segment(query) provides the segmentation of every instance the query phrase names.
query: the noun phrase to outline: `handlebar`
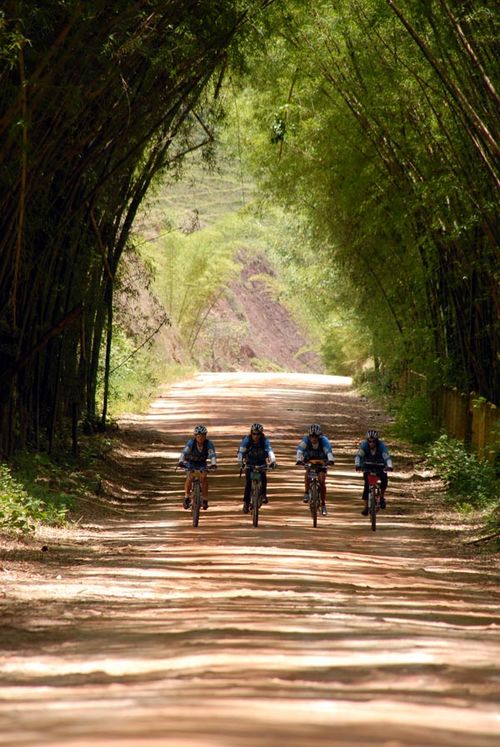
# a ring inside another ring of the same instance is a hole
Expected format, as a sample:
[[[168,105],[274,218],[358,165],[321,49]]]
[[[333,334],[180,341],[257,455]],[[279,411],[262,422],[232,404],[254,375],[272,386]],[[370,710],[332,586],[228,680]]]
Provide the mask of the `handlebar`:
[[[326,469],[329,465],[329,462],[324,460],[309,460],[297,465],[298,466],[302,466],[304,469],[309,470],[315,468],[321,467]]]
[[[178,464],[176,468],[178,467],[185,470],[185,471],[194,472],[198,471],[199,472],[204,472],[213,471],[217,469],[217,465],[211,465],[203,467],[191,467],[186,464]]]
[[[363,466],[356,468],[363,471],[364,473],[374,471],[381,470],[385,472],[391,471],[392,468],[386,467],[386,465],[379,462],[375,462],[365,461]]]
[[[250,465],[244,462],[241,466],[240,469],[239,476],[241,477],[243,471],[248,469],[249,470],[261,472],[266,472],[270,467],[271,469],[270,465]]]

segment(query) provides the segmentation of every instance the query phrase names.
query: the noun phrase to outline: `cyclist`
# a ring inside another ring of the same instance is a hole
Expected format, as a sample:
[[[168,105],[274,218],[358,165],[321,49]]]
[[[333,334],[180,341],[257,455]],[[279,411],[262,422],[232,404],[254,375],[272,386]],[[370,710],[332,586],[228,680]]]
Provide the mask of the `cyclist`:
[[[296,464],[302,466],[306,462],[313,460],[323,460],[324,466],[319,468],[318,475],[320,483],[321,497],[321,512],[323,516],[327,515],[326,500],[326,482],[327,466],[334,466],[334,457],[331,444],[327,436],[323,434],[320,424],[313,424],[308,427],[308,432],[303,438],[297,447],[296,458]],[[303,502],[308,504],[309,498],[309,475],[307,469],[305,472],[305,490]]]
[[[243,513],[248,513],[250,508],[251,482],[250,471],[249,467],[254,466],[263,466],[268,464],[272,470],[277,467],[276,459],[269,440],[265,435],[263,425],[259,423],[253,423],[250,429],[250,434],[245,436],[241,441],[238,452],[237,457],[240,468],[245,467],[246,480],[245,484],[243,504]],[[267,477],[264,470],[262,473],[262,503],[268,504],[267,491]]]
[[[364,507],[360,514],[368,516],[368,495],[369,491],[368,476],[368,472],[365,465],[367,461],[376,465],[372,467],[380,478],[380,488],[381,492],[380,505],[380,509],[385,509],[386,505],[385,494],[388,482],[387,472],[393,470],[393,466],[392,459],[384,442],[380,440],[378,431],[373,429],[369,429],[366,434],[366,438],[360,444],[355,459],[355,465],[356,471],[363,471],[364,475],[364,488],[362,496]]]
[[[187,443],[183,449],[179,458],[179,466],[187,469],[186,479],[184,488],[185,496],[183,503],[183,508],[188,511],[191,507],[190,494],[193,478],[191,470],[201,470],[202,506],[204,510],[208,509],[208,495],[207,462],[210,461],[209,469],[213,470],[217,469],[217,461],[215,448],[213,444],[207,437],[207,428],[203,425],[197,425],[194,429],[193,437],[189,439]]]

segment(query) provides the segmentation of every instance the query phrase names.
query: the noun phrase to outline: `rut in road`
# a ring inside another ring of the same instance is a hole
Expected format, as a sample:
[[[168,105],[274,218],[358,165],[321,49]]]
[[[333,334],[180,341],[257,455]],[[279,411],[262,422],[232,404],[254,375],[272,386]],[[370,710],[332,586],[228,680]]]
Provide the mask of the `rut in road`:
[[[351,389],[349,380],[324,375],[209,373],[167,389],[146,415],[123,424],[123,447],[117,450],[113,491],[119,511],[108,520],[86,525],[64,538],[54,532],[49,552],[25,564],[9,584],[10,564],[3,582],[0,703],[0,744],[19,747],[109,745],[188,747],[361,747],[494,747],[500,738],[500,623],[497,562],[458,556],[446,530],[432,527],[425,511],[427,483],[416,480],[411,454],[391,444],[396,467],[376,534],[360,514],[361,479],[353,470],[354,451],[368,424],[383,427],[388,418]],[[181,506],[182,475],[173,473],[181,447],[197,422],[205,423],[218,450],[220,469],[211,480],[210,507],[195,530]],[[238,479],[235,457],[239,441],[253,421],[263,422],[277,454],[279,470],[269,475],[269,505],[263,508],[258,529],[241,512],[243,481]],[[328,513],[314,530],[308,510],[302,503],[303,474],[294,467],[294,448],[310,422],[320,422],[332,441],[337,464],[328,477]]]

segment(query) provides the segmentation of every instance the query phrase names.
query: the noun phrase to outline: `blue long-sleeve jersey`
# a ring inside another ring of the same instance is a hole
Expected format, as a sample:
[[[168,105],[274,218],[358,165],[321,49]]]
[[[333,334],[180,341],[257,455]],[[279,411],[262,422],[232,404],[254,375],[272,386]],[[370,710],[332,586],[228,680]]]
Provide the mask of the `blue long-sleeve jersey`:
[[[263,435],[255,443],[249,434],[242,439],[240,444],[237,456],[238,461],[241,465],[244,461],[253,466],[262,465],[266,464],[267,460],[271,463],[275,462],[276,458],[272,449],[269,439]]]
[[[322,459],[326,462],[333,464],[334,462],[334,457],[332,447],[327,436],[323,435],[319,436],[318,442],[318,446],[314,447],[309,436],[305,435],[297,447],[296,457],[296,461],[307,461],[313,459],[317,460]]]
[[[186,462],[190,465],[199,467],[205,465],[209,459],[212,465],[217,465],[217,459],[214,444],[206,438],[201,448],[199,448],[195,438],[191,438],[183,449],[179,458],[179,461]]]
[[[387,447],[383,441],[379,440],[373,450],[371,450],[368,442],[366,439],[360,443],[355,459],[355,464],[356,468],[363,469],[366,461],[373,462],[389,469],[393,469],[393,463]]]

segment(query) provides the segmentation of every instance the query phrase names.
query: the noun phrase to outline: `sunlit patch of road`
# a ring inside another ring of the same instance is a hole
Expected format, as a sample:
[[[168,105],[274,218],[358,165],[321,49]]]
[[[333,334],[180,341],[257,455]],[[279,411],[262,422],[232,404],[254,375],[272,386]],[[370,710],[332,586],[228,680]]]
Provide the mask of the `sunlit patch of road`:
[[[120,464],[119,515],[101,526],[85,528],[68,546],[51,547],[38,577],[28,576],[5,599],[0,714],[0,745],[22,747],[132,746],[137,747],[341,747],[496,747],[500,736],[500,620],[497,563],[454,557],[443,533],[431,529],[422,516],[422,501],[408,505],[415,491],[410,472],[397,468],[389,493],[389,504],[375,535],[359,512],[360,479],[352,470],[353,453],[367,422],[384,422],[376,406],[358,398],[345,378],[278,374],[237,374],[207,374],[164,391],[147,417],[125,423],[127,447],[116,453]],[[220,471],[211,478],[210,508],[195,531],[181,506],[182,476],[174,471],[178,453],[194,423],[204,419],[220,453]],[[241,512],[242,485],[234,460],[239,439],[255,419],[265,423],[281,465],[269,478],[270,505],[264,508],[257,530]],[[302,505],[303,476],[294,466],[294,449],[307,423],[319,420],[331,435],[338,464],[329,476],[329,515],[313,530],[307,506]]]

